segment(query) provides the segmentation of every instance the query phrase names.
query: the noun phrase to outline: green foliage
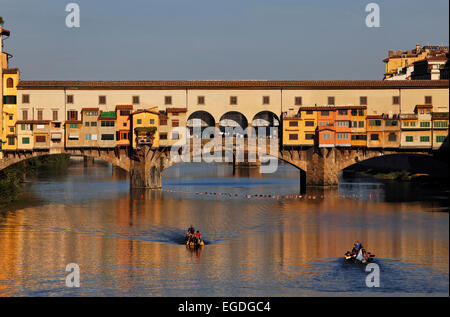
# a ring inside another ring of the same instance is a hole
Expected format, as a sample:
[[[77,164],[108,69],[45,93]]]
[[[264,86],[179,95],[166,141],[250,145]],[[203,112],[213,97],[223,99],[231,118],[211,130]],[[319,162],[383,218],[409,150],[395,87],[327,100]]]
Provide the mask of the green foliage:
[[[4,21],[3,17],[1,15],[0,18],[0,26],[3,26],[5,22]]]
[[[157,130],[157,128],[155,127],[138,127],[134,129],[134,130],[136,134],[143,133],[149,134],[149,136],[153,136]]]
[[[70,155],[48,155],[46,156],[38,157],[23,161],[9,167],[1,171],[0,172],[0,205],[9,203],[15,201],[17,201],[22,193],[22,189],[21,184],[27,176],[34,176],[40,169],[48,169],[55,170],[67,167],[70,159]]]

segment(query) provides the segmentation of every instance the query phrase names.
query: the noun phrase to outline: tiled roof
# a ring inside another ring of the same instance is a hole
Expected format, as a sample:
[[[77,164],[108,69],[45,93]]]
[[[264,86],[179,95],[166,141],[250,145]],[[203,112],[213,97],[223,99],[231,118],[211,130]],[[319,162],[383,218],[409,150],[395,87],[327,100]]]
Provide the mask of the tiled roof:
[[[10,31],[6,29],[0,28],[1,32],[1,35],[5,35],[9,36],[10,35]]]
[[[186,112],[187,112],[187,108],[167,108],[166,110],[169,114],[169,112],[171,113]]]
[[[133,109],[133,105],[117,105],[116,107],[116,111],[118,109],[127,109],[125,110]]]
[[[221,80],[213,81],[172,81],[20,81],[17,89],[78,89],[82,90],[133,89],[185,89],[189,88],[196,89],[355,89],[412,88],[440,88],[449,86],[449,80],[440,80],[394,81],[372,80],[347,80],[315,81],[302,81],[254,80],[255,81],[247,80],[225,81]]]
[[[51,121],[49,120],[20,120],[16,121],[16,124],[50,124]]]
[[[16,74],[20,71],[19,70],[18,68],[10,68],[6,69],[3,69],[3,73],[6,74]]]
[[[100,109],[98,108],[82,108],[81,111],[97,111]]]
[[[143,113],[150,113],[158,115],[161,115],[157,112],[145,109],[143,110],[138,110],[132,113],[131,115],[133,115]]]

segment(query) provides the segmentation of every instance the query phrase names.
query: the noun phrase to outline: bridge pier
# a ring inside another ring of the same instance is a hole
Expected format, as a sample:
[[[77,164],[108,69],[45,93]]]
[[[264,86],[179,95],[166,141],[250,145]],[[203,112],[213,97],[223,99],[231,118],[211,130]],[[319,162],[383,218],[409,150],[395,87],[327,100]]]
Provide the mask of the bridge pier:
[[[338,185],[338,181],[339,165],[337,152],[335,148],[315,148],[308,151],[306,164],[307,168],[306,185],[327,186]]]
[[[131,159],[130,166],[130,188],[139,188],[160,189],[162,186],[162,173],[164,166],[165,157],[160,149],[152,149],[150,145],[143,145],[136,151],[136,155]]]

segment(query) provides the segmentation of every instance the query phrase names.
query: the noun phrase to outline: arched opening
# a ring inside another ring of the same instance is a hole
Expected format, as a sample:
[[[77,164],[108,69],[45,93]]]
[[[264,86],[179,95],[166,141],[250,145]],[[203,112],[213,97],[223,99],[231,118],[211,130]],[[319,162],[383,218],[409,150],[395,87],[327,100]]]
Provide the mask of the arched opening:
[[[12,78],[8,78],[6,82],[6,87],[9,88],[14,88],[14,80]]]
[[[244,131],[248,126],[248,121],[247,119],[242,113],[234,111],[232,111],[224,114],[220,119],[219,125],[220,131],[225,138],[226,134],[226,128],[240,128]],[[246,137],[243,135],[241,135],[241,133],[237,133],[236,136],[241,137]]]
[[[195,134],[193,133],[199,133],[196,131],[200,131],[200,133],[203,133],[204,129],[208,128],[209,127],[215,127],[215,120],[213,116],[209,113],[205,111],[196,111],[190,115],[187,121],[187,127],[189,128],[191,136]],[[200,130],[198,130],[198,127],[200,127]],[[196,128],[194,131],[194,127]]]
[[[252,121],[252,125],[255,129],[255,135],[259,135],[262,131],[268,138],[274,137],[278,137],[279,133],[280,123],[278,116],[274,113],[270,111],[264,111],[257,113],[254,117]]]

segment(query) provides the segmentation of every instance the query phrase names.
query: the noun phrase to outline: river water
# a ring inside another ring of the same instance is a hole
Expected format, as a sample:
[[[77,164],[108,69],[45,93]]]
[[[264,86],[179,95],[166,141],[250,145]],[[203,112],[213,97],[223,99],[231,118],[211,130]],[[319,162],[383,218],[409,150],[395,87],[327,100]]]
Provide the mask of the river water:
[[[163,191],[130,191],[127,173],[99,162],[88,168],[74,160],[66,171],[60,172],[42,171],[36,178],[25,184],[26,197],[20,202],[0,210],[0,296],[250,296],[445,295],[449,294],[449,243],[448,190],[415,184],[382,181],[368,178],[341,178],[338,188],[311,188],[299,198],[299,172],[288,165],[280,165],[276,174],[260,175],[257,169],[241,169],[233,173],[232,167],[225,165],[175,165],[163,173]],[[374,254],[380,269],[380,288],[367,288],[365,281],[368,274],[362,267],[344,263],[342,256],[358,238]],[[186,229],[191,224],[200,230],[207,243],[202,250],[190,251],[182,243]],[[66,266],[76,262],[80,268],[80,288],[66,288]]]

